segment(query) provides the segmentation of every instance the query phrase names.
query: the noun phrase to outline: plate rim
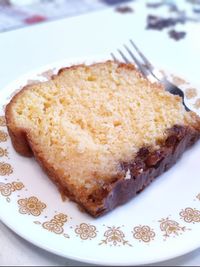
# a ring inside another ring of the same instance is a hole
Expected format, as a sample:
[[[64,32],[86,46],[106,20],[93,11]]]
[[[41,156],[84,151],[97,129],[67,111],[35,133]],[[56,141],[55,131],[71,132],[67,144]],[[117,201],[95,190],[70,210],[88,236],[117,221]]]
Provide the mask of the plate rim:
[[[50,249],[40,243],[36,241],[32,241],[27,235],[21,234],[18,230],[14,229],[10,223],[6,223],[6,220],[2,219],[2,217],[0,214],[0,219],[4,224],[7,227],[18,236],[22,238],[28,242],[29,243],[48,252],[62,257],[66,259],[70,259],[75,261],[92,264],[102,265],[102,264],[110,266],[122,266],[122,262],[110,261],[110,262],[102,260],[93,260],[86,258],[85,259],[77,257],[73,255],[71,255],[67,256],[59,251],[50,248]],[[200,248],[200,244],[196,244],[193,248],[184,250],[184,253],[180,251],[179,253],[174,253],[172,258],[167,256],[163,258],[159,257],[158,256],[156,260],[146,261],[135,261],[123,264],[125,266],[134,266],[151,264],[164,262],[170,260],[186,255],[199,248]]]

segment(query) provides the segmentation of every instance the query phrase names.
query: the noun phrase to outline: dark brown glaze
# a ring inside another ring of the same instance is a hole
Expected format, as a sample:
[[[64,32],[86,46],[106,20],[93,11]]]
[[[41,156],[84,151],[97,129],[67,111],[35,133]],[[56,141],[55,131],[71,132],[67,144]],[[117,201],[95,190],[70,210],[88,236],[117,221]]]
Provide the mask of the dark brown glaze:
[[[124,172],[123,178],[118,179],[117,181],[110,185],[106,185],[97,192],[92,195],[88,201],[88,205],[84,207],[92,216],[97,217],[106,213],[118,206],[125,203],[134,197],[153,181],[157,177],[159,176],[173,166],[187,148],[194,144],[200,137],[199,131],[189,127],[180,126],[176,125],[168,131],[168,136],[159,150],[152,151],[148,148],[141,148],[138,153],[134,161],[121,163],[121,167],[123,174]],[[128,170],[130,170],[131,179],[124,179],[125,175]],[[93,202],[95,209],[90,209],[92,205],[90,202]]]

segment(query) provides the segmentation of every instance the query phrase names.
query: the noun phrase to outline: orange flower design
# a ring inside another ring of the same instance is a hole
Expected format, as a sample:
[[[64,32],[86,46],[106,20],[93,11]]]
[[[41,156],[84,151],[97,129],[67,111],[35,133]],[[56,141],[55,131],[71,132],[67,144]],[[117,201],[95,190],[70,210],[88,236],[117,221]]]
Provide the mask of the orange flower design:
[[[57,222],[63,225],[64,225],[65,221],[66,223],[68,219],[68,216],[62,213],[59,214],[54,216],[55,220],[57,220]]]
[[[178,86],[185,84],[188,84],[185,80],[177,76],[172,75],[173,81],[174,84]]]
[[[200,222],[200,211],[195,209],[190,208],[186,208],[186,209],[181,211],[180,214],[181,218],[184,219],[185,222],[190,223],[196,223]]]
[[[91,240],[91,239],[96,237],[97,235],[96,227],[92,225],[84,223],[83,223],[81,224],[79,225],[81,226],[77,226],[76,230],[75,228],[75,233],[80,236],[81,239],[84,240],[89,240],[87,239]]]
[[[23,183],[19,182],[13,182],[12,184],[10,183],[4,184],[6,183],[0,183],[0,191],[1,195],[7,197],[11,195],[12,193],[13,192],[19,190],[20,190],[24,187]]]
[[[0,157],[6,156],[7,158],[8,154],[8,153],[7,149],[0,148]]]
[[[12,187],[14,191],[19,190],[21,190],[23,187],[24,189],[24,187],[23,183],[19,182],[13,182],[12,185]]]
[[[129,242],[125,240],[125,236],[123,232],[120,229],[120,227],[116,227],[114,226],[112,227],[108,227],[108,229],[104,234],[105,239],[101,241],[102,242],[98,245],[106,244],[110,244],[111,246],[114,245],[114,246],[119,245],[117,246],[123,245],[127,245],[132,246]]]
[[[0,175],[2,176],[9,175],[14,172],[13,171],[13,170],[11,165],[7,163],[1,162],[0,163]]]
[[[161,231],[165,232],[164,233],[164,237],[167,237],[165,238],[172,236],[170,235],[177,236],[180,234],[180,233],[185,231],[186,229],[185,227],[181,227],[178,222],[171,220],[168,218],[164,219],[163,219],[159,221],[160,223],[160,227]]]
[[[42,224],[43,228],[47,230],[56,234],[62,234],[64,231],[63,227],[68,218],[67,215],[65,215],[61,213],[59,214],[54,216],[54,218],[50,221],[48,221]]]
[[[188,88],[185,90],[185,94],[187,99],[191,99],[197,96],[198,92],[197,94],[197,89],[193,88]]]
[[[11,194],[13,191],[12,184],[8,183],[7,184],[3,183],[0,183],[0,191],[2,196],[6,196],[6,197],[11,195]]]
[[[155,232],[148,226],[138,226],[134,228],[133,236],[140,241],[146,242],[147,243],[153,240],[155,236]]]
[[[44,229],[49,230],[47,231],[54,232],[56,234],[62,234],[64,230],[63,229],[58,223],[57,225],[57,221],[52,219],[50,222],[46,222],[42,224],[44,225],[42,225]]]
[[[0,116],[0,126],[6,126],[6,123],[5,116]]]
[[[35,197],[34,196],[32,197],[18,200],[19,208],[19,212],[22,214],[26,214],[35,216],[39,216],[46,207],[46,204],[45,204],[40,201]]]
[[[198,98],[195,103],[194,106],[197,110],[198,109],[200,108],[200,98]]]
[[[19,182],[12,182],[14,183],[10,183],[4,184],[6,183],[0,183],[0,194],[5,197],[6,197],[7,202],[10,202],[10,198],[9,197],[12,193],[16,191],[20,191],[24,186],[23,183]]]
[[[2,131],[0,131],[0,142],[6,142],[8,138],[8,134],[6,132]]]

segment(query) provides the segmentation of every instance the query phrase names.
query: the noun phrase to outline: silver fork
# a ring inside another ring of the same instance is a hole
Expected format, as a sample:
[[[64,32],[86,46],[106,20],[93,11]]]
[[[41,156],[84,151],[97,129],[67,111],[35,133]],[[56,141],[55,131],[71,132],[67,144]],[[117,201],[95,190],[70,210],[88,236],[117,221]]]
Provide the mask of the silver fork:
[[[166,91],[170,92],[172,94],[180,96],[182,98],[182,102],[184,106],[186,111],[190,111],[190,110],[186,105],[184,99],[184,92],[179,88],[168,80],[165,76],[159,69],[155,68],[141,51],[132,40],[130,40],[130,44],[131,48],[130,49],[128,45],[124,45],[125,50],[126,54],[121,50],[119,49],[117,50],[122,59],[125,63],[132,63],[134,62],[142,74],[142,75],[148,79],[153,82],[158,82],[164,85]],[[111,57],[116,61],[122,61],[113,53],[111,53]],[[133,47],[135,51],[137,55],[136,57],[133,51]]]

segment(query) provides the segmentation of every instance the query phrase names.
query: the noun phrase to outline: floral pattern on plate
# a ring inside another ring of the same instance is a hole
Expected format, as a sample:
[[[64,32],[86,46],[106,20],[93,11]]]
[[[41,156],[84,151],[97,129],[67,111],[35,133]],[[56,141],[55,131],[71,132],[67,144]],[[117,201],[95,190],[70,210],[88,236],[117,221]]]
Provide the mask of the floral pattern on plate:
[[[80,225],[76,227],[75,232],[77,235],[78,236],[83,240],[91,240],[97,236],[97,231],[95,226],[93,225],[92,225],[85,223],[81,223]]]
[[[174,237],[178,236],[187,230],[186,227],[182,226],[176,221],[169,219],[169,217],[165,218],[164,218],[159,221],[160,225],[160,228],[163,233],[163,235],[166,241],[166,238],[168,238],[172,236]]]
[[[143,226],[139,225],[141,226],[134,227],[133,232],[133,237],[138,240],[143,242],[148,243],[152,241],[156,235],[153,229],[152,229],[148,226]]]
[[[200,211],[189,207],[185,209],[180,212],[180,215],[183,220],[188,223],[199,223],[200,221]]]
[[[42,215],[41,214],[46,207],[46,204],[38,200],[38,198],[34,196],[31,197],[23,199],[19,199],[18,201],[19,207],[19,212],[22,214],[24,214],[36,216]]]
[[[4,176],[9,175],[13,173],[13,169],[11,165],[9,163],[1,162],[0,163],[0,176]]]
[[[121,227],[111,226],[113,227],[107,227],[107,229],[104,234],[105,239],[104,239],[98,244],[101,245],[105,244],[105,245],[109,244],[111,246],[120,246],[124,245],[133,246],[126,240],[125,239],[125,235],[123,231],[122,232]]]

